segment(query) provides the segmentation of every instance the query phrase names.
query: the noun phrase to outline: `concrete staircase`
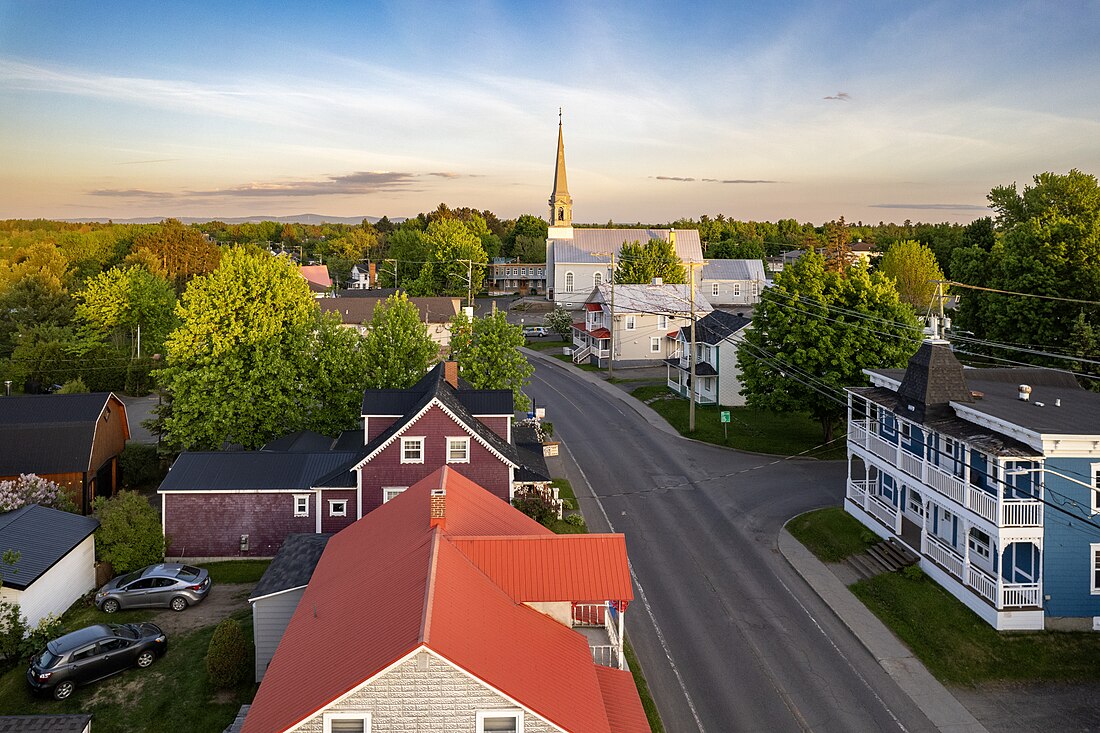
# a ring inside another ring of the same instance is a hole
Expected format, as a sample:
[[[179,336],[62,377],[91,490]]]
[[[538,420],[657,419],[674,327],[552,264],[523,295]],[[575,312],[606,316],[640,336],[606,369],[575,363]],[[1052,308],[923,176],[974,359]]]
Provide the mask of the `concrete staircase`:
[[[849,557],[845,562],[861,579],[870,578],[885,572],[895,572],[905,567],[915,564],[919,561],[919,556],[908,548],[894,540],[890,539],[873,545],[863,552]]]

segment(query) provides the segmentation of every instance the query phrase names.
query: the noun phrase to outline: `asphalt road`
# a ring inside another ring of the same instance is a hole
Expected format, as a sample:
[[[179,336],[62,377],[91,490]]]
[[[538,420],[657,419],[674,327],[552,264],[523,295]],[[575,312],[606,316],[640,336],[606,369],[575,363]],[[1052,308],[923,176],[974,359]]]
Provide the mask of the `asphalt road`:
[[[778,553],[776,537],[786,520],[806,510],[840,502],[845,472],[843,463],[790,460],[731,451],[682,439],[657,429],[624,401],[585,381],[572,369],[539,359],[528,393],[542,406],[569,454],[560,464],[583,498],[586,482],[598,498],[580,499],[591,530],[624,532],[635,580],[636,596],[625,617],[628,634],[638,655],[668,731],[930,731],[936,729]]]

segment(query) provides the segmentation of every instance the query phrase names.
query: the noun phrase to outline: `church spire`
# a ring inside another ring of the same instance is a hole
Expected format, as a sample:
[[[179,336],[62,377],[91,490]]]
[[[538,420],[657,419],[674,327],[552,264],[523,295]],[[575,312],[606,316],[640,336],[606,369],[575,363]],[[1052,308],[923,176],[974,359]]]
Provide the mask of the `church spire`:
[[[572,200],[568,190],[564,149],[561,112],[559,107],[559,124],[556,165],[553,191],[549,201],[550,215],[549,223],[551,227],[572,228]]]

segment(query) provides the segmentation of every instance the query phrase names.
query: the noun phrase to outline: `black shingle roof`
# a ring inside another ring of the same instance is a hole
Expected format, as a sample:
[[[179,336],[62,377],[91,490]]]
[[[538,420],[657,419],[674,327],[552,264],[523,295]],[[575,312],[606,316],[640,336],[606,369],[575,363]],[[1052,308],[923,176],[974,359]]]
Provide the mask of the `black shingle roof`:
[[[81,733],[89,727],[92,718],[91,714],[67,714],[63,715],[26,715],[0,716],[0,733]]]
[[[927,418],[945,417],[954,413],[949,402],[972,402],[963,367],[946,345],[924,342],[910,359],[897,393],[899,412],[921,423]]]
[[[369,389],[364,392],[362,404],[362,414],[367,416],[376,415],[399,416],[406,414],[422,401],[424,394],[438,392],[440,383],[445,381],[444,377],[445,367],[443,363],[439,363],[425,374],[416,384],[407,389]],[[454,390],[460,402],[474,415],[485,415],[512,414],[514,410],[513,403],[513,396],[510,390],[478,390],[460,377],[458,384],[458,390]]]
[[[526,482],[550,481],[550,475],[545,459],[542,445],[538,438],[537,432],[532,425],[515,425],[512,430],[512,434],[521,464],[515,471],[515,480]]]
[[[305,490],[318,485],[321,478],[331,476],[330,482],[325,486],[354,487],[354,474],[349,470],[359,457],[359,453],[330,451],[309,453],[249,451],[245,452],[184,452],[178,457],[160,487],[159,491],[248,490]]]
[[[718,310],[714,310],[696,322],[696,342],[713,345],[720,342],[732,334],[741,330],[751,323],[751,318],[746,317]],[[690,341],[690,326],[680,328],[685,340]]]
[[[0,398],[0,475],[9,476],[24,473],[50,474],[83,472],[88,470],[97,421],[112,393],[86,393],[68,395],[31,395]]]
[[[280,452],[320,452],[330,450],[333,446],[333,439],[312,431],[305,430],[296,432],[269,442],[262,447],[261,451]]]
[[[13,566],[0,562],[0,571],[4,585],[20,590],[27,588],[82,542],[98,528],[100,522],[93,517],[83,516],[33,504],[0,515],[0,546],[4,552],[11,550],[20,554]]]
[[[250,600],[304,586],[308,583],[329,539],[332,534],[290,534],[285,539],[278,552],[250,595]]]

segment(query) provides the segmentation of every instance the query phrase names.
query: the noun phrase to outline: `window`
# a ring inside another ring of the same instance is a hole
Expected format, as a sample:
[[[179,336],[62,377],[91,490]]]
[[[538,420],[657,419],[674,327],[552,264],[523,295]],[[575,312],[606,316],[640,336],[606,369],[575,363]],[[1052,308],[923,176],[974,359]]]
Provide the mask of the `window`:
[[[447,437],[447,463],[468,463],[470,460],[470,439],[467,435],[462,437]]]
[[[305,517],[309,516],[309,511],[310,495],[295,494],[294,497],[294,517]]]
[[[971,552],[988,560],[991,556],[990,543],[990,538],[988,534],[976,529],[972,529],[968,538],[968,545]]]
[[[911,436],[911,424],[907,422],[903,421],[899,421],[900,425],[900,433],[903,438],[909,440]]]
[[[99,653],[108,653],[126,648],[130,645],[129,641],[119,638],[109,640],[99,643]]]
[[[602,285],[603,277],[602,273],[597,271],[593,275],[593,286],[599,286],[601,283]]]
[[[720,292],[720,287],[719,283],[712,283],[711,290],[711,294],[715,297],[719,296]]]
[[[732,293],[734,297],[739,297],[741,294],[741,287],[740,283],[733,283],[732,287],[733,291]]]
[[[323,733],[370,733],[371,713],[335,712],[325,712],[323,719]]]
[[[328,500],[329,510],[329,517],[347,517],[347,500]]]
[[[664,330],[668,328],[668,317],[665,315],[657,315],[657,325],[658,329]]]
[[[1100,595],[1100,543],[1095,543],[1090,545],[1091,562],[1092,566],[1091,577],[1091,593],[1094,595]]]
[[[907,493],[907,502],[909,511],[913,514],[921,518],[925,517],[925,511],[921,495],[911,490]]]
[[[661,337],[650,337],[650,352],[655,353],[659,353],[661,349]]]
[[[522,268],[521,269],[521,276],[526,277],[528,273],[527,272],[528,268],[524,267]]]
[[[476,733],[510,732],[515,733],[523,733],[523,713],[519,710],[494,710],[476,712]]]
[[[1100,463],[1095,463],[1091,465],[1092,482],[1091,499],[1091,510],[1093,514],[1100,513]]]
[[[401,463],[424,463],[424,437],[401,438]]]
[[[570,293],[574,291],[574,272],[567,272],[565,275],[565,291]]]
[[[383,487],[383,503],[386,503],[392,500],[405,491],[409,487]]]
[[[632,315],[627,315],[625,321],[625,330],[636,330],[636,316]]]
[[[96,648],[94,644],[93,645],[77,651],[71,654],[70,659],[71,662],[79,661],[84,659],[88,659],[94,655]],[[494,729],[485,729],[489,731]],[[509,730],[507,729],[499,729],[502,730]]]
[[[751,294],[753,298],[757,297],[759,293],[759,286],[757,282],[753,282],[751,286]]]

